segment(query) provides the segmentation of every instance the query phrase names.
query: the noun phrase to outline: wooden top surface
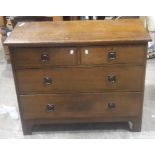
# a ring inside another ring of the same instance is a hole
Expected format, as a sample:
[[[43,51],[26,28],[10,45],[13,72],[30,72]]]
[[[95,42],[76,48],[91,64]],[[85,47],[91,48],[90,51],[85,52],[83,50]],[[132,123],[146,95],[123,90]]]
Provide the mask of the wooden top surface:
[[[45,44],[49,45],[70,44],[81,44],[86,43],[90,44],[94,43],[99,44],[112,43],[141,42],[146,42],[150,40],[150,37],[148,33],[145,29],[143,23],[140,19],[122,19],[118,20],[114,20],[82,21],[68,21],[46,22],[32,22],[18,23],[9,37],[6,39],[5,44],[14,46],[21,45],[30,45]]]

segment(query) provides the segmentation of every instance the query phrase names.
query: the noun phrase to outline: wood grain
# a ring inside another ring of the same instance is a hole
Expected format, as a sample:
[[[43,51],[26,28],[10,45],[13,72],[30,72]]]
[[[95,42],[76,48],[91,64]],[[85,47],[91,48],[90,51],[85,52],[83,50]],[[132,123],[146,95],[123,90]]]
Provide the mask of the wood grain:
[[[66,65],[76,65],[77,63],[77,51],[75,47],[71,47],[65,48],[66,47],[60,48],[62,47],[56,48],[52,48],[48,47],[50,48],[16,48],[12,51],[14,51],[14,59],[16,60],[15,63],[16,67],[21,67],[25,68],[34,67],[49,66]],[[49,59],[49,60],[44,62],[44,61],[41,60],[41,55],[44,54],[48,55]],[[74,53],[71,53],[72,52]]]
[[[81,118],[94,118],[106,116],[107,117],[133,116],[137,116],[140,112],[139,107],[141,103],[141,93],[99,93],[101,94],[95,93],[91,94],[85,93],[87,94],[62,94],[40,95],[21,95],[20,98],[22,109],[22,114],[24,119],[60,119]],[[49,104],[53,104],[54,106],[54,110],[50,112],[47,111],[47,105]],[[113,103],[115,104],[115,108],[111,109],[109,109],[108,105],[109,103]]]
[[[145,61],[145,46],[143,45],[118,45],[116,46],[95,46],[91,47],[89,46],[81,48],[81,64],[90,65],[95,64],[93,65],[106,64],[138,64],[143,65]],[[110,60],[108,57],[108,55],[110,52],[114,52],[116,53],[116,57],[114,60]],[[88,54],[85,54],[85,50],[88,50]]]
[[[143,81],[141,77],[143,76],[143,71],[144,73],[143,67],[139,66],[135,67],[116,67],[111,66],[107,67],[91,67],[75,68],[77,67],[71,68],[62,68],[40,69],[32,69],[18,70],[17,73],[18,85],[20,93],[37,92],[47,92],[59,93],[80,92],[98,92],[107,90],[112,91],[141,91],[143,87]],[[112,83],[108,81],[108,76],[110,75],[115,75],[116,77],[116,83],[112,84]],[[45,77],[49,77],[52,79],[52,83],[49,85],[45,85],[43,81]],[[136,80],[136,85],[135,83]]]
[[[66,44],[64,45],[77,44],[87,44],[85,43],[94,44],[120,43],[133,42],[133,43],[140,42],[146,42],[150,40],[150,37],[148,33],[144,28],[143,23],[141,20],[137,19],[123,19],[121,20],[112,20],[84,21],[68,21],[46,22],[32,22],[18,23],[14,30],[8,38],[6,39],[5,44],[13,46],[14,44],[15,46],[22,45],[26,46],[29,45],[33,45],[37,46],[41,44],[46,45],[46,44],[55,45]]]

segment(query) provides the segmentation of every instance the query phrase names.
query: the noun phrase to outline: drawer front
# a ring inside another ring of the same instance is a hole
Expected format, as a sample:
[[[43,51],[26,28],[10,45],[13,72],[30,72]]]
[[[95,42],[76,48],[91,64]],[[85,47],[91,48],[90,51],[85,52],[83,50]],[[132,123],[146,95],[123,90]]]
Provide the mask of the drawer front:
[[[129,45],[127,46],[123,46],[105,47],[107,46],[99,47],[89,47],[81,48],[81,64],[85,64],[88,65],[92,64],[96,65],[109,63],[124,64],[144,64],[146,58],[145,51],[145,46],[141,45],[135,45],[129,46]]]
[[[144,71],[143,67],[139,66],[133,67],[114,67],[111,66],[107,67],[92,67],[74,68],[76,67],[70,68],[63,68],[41,69],[32,69],[18,70],[17,73],[17,80],[18,86],[20,93],[27,92],[52,92],[56,93],[63,92],[96,92],[108,90],[129,91],[141,91],[143,87],[143,81]]]
[[[42,95],[21,95],[20,97],[20,101],[22,113],[24,119],[56,119],[63,118],[67,119],[74,118],[89,118],[109,116],[109,117],[118,116],[138,116],[141,108],[142,100],[142,94],[140,93],[104,93],[106,94],[100,93],[93,93],[91,94],[87,93],[85,94],[64,94]]]
[[[14,51],[14,58],[15,66],[18,67],[24,67],[28,68],[33,67],[52,66],[59,65],[76,65],[77,63],[77,55],[76,48],[15,48]]]

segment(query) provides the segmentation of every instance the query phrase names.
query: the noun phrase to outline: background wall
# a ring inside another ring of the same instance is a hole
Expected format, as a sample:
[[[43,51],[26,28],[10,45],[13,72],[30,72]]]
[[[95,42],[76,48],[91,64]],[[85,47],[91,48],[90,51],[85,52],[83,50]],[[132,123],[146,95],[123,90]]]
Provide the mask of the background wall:
[[[147,22],[147,26],[149,31],[155,31],[155,16],[147,16],[147,20],[146,18]]]

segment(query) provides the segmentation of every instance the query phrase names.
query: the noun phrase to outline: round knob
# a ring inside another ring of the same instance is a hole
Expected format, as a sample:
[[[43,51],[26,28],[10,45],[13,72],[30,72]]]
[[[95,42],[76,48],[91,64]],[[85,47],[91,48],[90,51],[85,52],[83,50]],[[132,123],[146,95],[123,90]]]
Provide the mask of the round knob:
[[[108,77],[108,81],[112,83],[113,84],[117,83],[116,82],[116,76],[114,75],[109,75]]]
[[[109,52],[108,55],[108,59],[111,60],[115,60],[116,58],[116,52]]]
[[[45,85],[49,85],[52,84],[52,78],[48,77],[44,77],[43,82]]]
[[[42,62],[46,62],[49,61],[49,55],[47,54],[41,54],[41,60]]]
[[[85,54],[88,54],[89,52],[86,48],[85,50]]]
[[[46,106],[48,112],[50,112],[54,111],[54,105],[52,104],[47,104],[47,108]]]
[[[113,109],[117,106],[116,105],[115,103],[108,103],[108,109],[112,110]]]

